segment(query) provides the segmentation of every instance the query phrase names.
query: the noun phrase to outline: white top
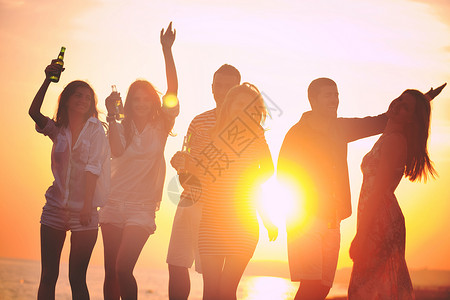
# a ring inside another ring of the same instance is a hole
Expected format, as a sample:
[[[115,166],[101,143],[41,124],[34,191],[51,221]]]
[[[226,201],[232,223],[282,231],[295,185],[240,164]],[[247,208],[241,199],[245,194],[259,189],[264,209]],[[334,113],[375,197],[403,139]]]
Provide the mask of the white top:
[[[114,202],[143,205],[149,205],[153,207],[157,210],[161,201],[166,170],[164,154],[165,146],[170,129],[165,128],[162,122],[158,123],[148,123],[140,134],[138,131],[132,121],[133,138],[127,148],[123,124],[118,123],[112,126],[117,126],[118,131],[123,145],[126,148],[122,155],[118,157],[113,156],[111,162],[111,192],[107,204],[108,205]],[[165,117],[173,121],[178,114],[179,110],[179,105],[172,108],[163,108],[163,113]]]
[[[51,157],[51,167],[54,178],[54,182],[48,189],[45,195],[47,201],[46,205],[49,205],[61,208],[67,208],[71,210],[80,211],[84,205],[85,189],[85,179],[86,171],[98,176],[93,201],[93,207],[102,206],[109,193],[110,171],[110,148],[101,122],[96,118],[90,117],[86,122],[81,131],[75,144],[72,147],[72,138],[70,129],[66,127],[57,127],[54,121],[47,117],[47,125],[42,129],[36,125],[36,130],[41,133],[49,137],[53,142]]]

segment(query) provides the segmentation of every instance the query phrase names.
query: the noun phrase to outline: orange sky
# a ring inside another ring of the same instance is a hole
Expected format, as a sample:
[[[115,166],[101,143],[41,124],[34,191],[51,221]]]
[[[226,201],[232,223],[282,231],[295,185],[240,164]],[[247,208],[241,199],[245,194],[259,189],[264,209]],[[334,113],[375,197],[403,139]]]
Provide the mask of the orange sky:
[[[173,50],[179,76],[181,111],[174,129],[178,136],[169,138],[166,149],[166,159],[181,147],[182,138],[191,119],[197,114],[214,107],[210,87],[213,72],[224,63],[231,63],[240,70],[244,81],[253,82],[280,109],[268,123],[267,139],[275,161],[285,133],[309,107],[306,96],[306,88],[312,79],[324,76],[332,78],[338,83],[341,100],[339,116],[364,116],[383,112],[391,101],[408,87],[425,91],[450,80],[450,4],[446,1],[369,0],[355,1],[337,0],[301,1],[213,1],[138,1],[118,1],[96,0],[68,1],[61,7],[48,0],[39,1],[0,0],[0,48],[2,105],[0,157],[2,168],[0,175],[2,198],[0,205],[0,256],[39,259],[39,220],[45,191],[52,182],[50,167],[51,141],[36,133],[26,111],[44,76],[43,70],[63,45],[67,47],[64,72],[60,83],[51,86],[44,101],[43,112],[51,116],[54,112],[57,96],[67,83],[75,79],[89,80],[98,94],[100,108],[104,110],[104,98],[109,94],[111,84],[115,84],[124,95],[129,84],[137,78],[149,79],[161,91],[166,91],[164,65],[158,32],[172,20],[178,35]],[[441,177],[426,184],[402,181],[396,193],[407,222],[407,262],[411,268],[427,268],[450,269],[450,217],[450,118],[450,89],[448,86],[434,104],[429,152]],[[140,261],[142,265],[165,268],[165,257],[175,206],[165,193],[161,209],[157,214],[158,228],[145,247]],[[376,137],[349,145],[349,164],[354,212],[356,207],[362,177],[359,167],[363,155],[371,149]],[[281,234],[277,242],[268,244],[265,231],[253,259],[286,261],[285,234]],[[355,231],[356,214],[342,223],[342,241],[339,267],[351,267],[348,248]],[[94,251],[93,263],[102,263],[102,244],[100,238]],[[169,166],[165,185],[174,177],[175,173]]]

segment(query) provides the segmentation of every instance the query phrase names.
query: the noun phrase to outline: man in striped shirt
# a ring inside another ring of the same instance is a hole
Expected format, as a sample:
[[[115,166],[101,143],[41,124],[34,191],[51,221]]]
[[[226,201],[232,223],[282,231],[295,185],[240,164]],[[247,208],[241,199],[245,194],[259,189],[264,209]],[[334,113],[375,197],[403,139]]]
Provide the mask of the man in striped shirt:
[[[201,273],[201,269],[198,250],[198,229],[200,221],[202,205],[201,196],[201,185],[199,180],[184,171],[185,167],[185,153],[179,151],[171,158],[171,165],[177,170],[180,182],[184,189],[180,197],[180,199],[174,219],[167,257],[169,273],[169,299],[174,300],[187,299],[190,292],[190,280],[188,268],[190,268],[195,260],[195,268],[197,272]],[[193,157],[198,156],[201,152],[206,139],[209,139],[209,130],[216,124],[216,113],[220,108],[229,90],[233,87],[240,84],[241,77],[239,71],[231,65],[225,64],[218,69],[214,74],[212,86],[212,91],[216,104],[216,108],[205,112],[195,117],[190,124],[185,140],[186,151]]]

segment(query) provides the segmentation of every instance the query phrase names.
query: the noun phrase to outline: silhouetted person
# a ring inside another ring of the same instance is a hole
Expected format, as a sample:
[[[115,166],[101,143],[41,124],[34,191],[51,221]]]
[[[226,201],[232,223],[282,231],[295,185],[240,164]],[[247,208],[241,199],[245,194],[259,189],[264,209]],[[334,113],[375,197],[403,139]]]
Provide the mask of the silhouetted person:
[[[340,221],[352,215],[347,160],[347,143],[366,137],[382,133],[387,122],[386,113],[375,117],[355,118],[337,118],[337,110],[339,102],[339,96],[336,83],[329,78],[319,78],[312,81],[308,88],[308,97],[312,110],[303,114],[299,122],[292,127],[287,134],[281,148],[278,163],[278,178],[292,188],[298,201],[298,210],[287,223],[288,256],[291,280],[301,282],[298,290],[295,299],[325,299],[333,283],[338,259],[340,243]]]
[[[428,97],[416,90],[407,90],[391,103],[387,113],[388,121],[383,133],[371,150],[364,158],[361,166],[364,176],[358,206],[358,221],[357,232],[350,249],[350,255],[354,262],[348,295],[348,299],[414,299],[413,288],[405,260],[405,220],[394,193],[403,175],[411,181],[426,179],[430,175],[434,177],[435,171],[428,155],[427,146],[429,131],[431,109]],[[433,98],[442,90],[443,86],[433,92]]]
[[[299,122],[290,129],[285,138],[280,151],[277,171],[279,180],[297,188],[295,193],[299,206],[297,213],[287,224],[288,244],[288,256],[291,280],[302,282],[294,299],[325,299],[333,282],[337,265],[340,243],[340,221],[351,215],[350,191],[347,162],[347,143],[366,137],[381,133],[386,125],[387,117],[383,114],[376,117],[356,118],[337,118],[337,112],[339,101],[339,96],[337,86],[333,80],[326,78],[320,78],[311,82],[308,88],[308,97],[312,110],[304,113]],[[300,218],[301,213],[306,216]]]
[[[202,195],[203,207],[199,230],[199,248],[202,270],[204,291],[203,300],[230,299],[236,299],[237,288],[244,271],[255,250],[259,237],[259,229],[257,217],[258,206],[255,200],[255,190],[273,174],[274,169],[271,155],[265,139],[262,124],[265,119],[267,111],[262,97],[257,88],[249,83],[245,83],[239,86],[234,87],[228,92],[224,102],[218,111],[216,124],[209,133],[210,139],[206,139],[201,153],[190,160],[188,171],[199,178],[203,188]],[[261,216],[269,234],[269,240],[275,240],[278,233],[277,229],[262,213]]]
[[[171,22],[165,33],[163,28],[160,38],[166,65],[167,91],[162,104],[158,93],[149,81],[138,80],[131,84],[128,91],[124,107],[124,113],[125,117],[121,123],[116,123],[115,113],[116,108],[115,103],[121,98],[117,92],[113,92],[105,101],[108,112],[109,131],[108,136],[112,154],[111,167],[111,193],[105,205],[100,211],[100,218],[104,247],[105,278],[103,291],[105,299],[137,299],[138,289],[133,273],[134,268],[142,249],[148,238],[156,230],[155,213],[159,208],[162,197],[163,186],[166,172],[164,154],[165,145],[179,111],[177,96],[178,84],[176,70],[171,50],[175,37]]]
[[[180,199],[174,219],[167,258],[169,273],[169,299],[174,300],[187,299],[190,292],[190,283],[189,270],[195,259],[195,270],[200,273],[201,269],[198,250],[198,229],[202,210],[201,191],[196,191],[197,187],[190,187],[189,183],[192,179],[191,174],[185,172],[185,154],[180,151],[175,154],[171,160],[171,165],[180,173],[179,178],[180,182],[185,189],[182,193]],[[209,131],[216,124],[217,112],[221,106],[229,89],[234,86],[239,85],[241,76],[238,70],[232,66],[225,64],[214,73],[212,87],[212,91],[216,104],[216,108],[205,112],[195,117],[192,121],[187,132],[186,137],[190,153],[195,156],[199,154],[203,149],[200,147],[205,139],[209,139]]]
[[[53,143],[51,158],[51,165],[54,181],[45,194],[46,200],[41,217],[41,275],[38,293],[38,299],[46,300],[55,298],[55,287],[59,273],[60,258],[67,231],[71,230],[69,266],[69,278],[73,299],[89,299],[89,294],[86,283],[86,273],[91,254],[97,238],[98,230],[98,218],[97,207],[101,206],[109,190],[109,149],[102,123],[97,119],[96,97],[92,88],[85,81],[73,81],[66,86],[59,97],[59,102],[55,118],[51,119],[43,115],[40,111],[44,97],[50,83],[50,76],[62,68],[54,60],[45,70],[46,78],[34,98],[28,113],[35,122],[37,131],[49,137]]]

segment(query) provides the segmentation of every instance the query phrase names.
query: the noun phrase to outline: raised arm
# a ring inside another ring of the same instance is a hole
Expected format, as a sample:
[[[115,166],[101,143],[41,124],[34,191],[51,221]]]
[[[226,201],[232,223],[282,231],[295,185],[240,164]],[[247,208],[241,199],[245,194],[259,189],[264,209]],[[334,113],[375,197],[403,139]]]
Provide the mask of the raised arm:
[[[124,145],[122,143],[121,138],[119,132],[118,124],[116,122],[115,114],[116,106],[116,102],[121,100],[120,93],[116,92],[112,92],[105,100],[105,105],[107,109],[108,113],[107,121],[109,125],[108,132],[108,137],[112,155],[118,157],[124,153],[125,149]]]
[[[176,31],[174,28],[172,31],[172,23],[171,21],[166,31],[164,33],[164,27],[161,31],[160,36],[160,41],[162,46],[165,63],[167,83],[167,90],[166,94],[172,94],[176,96],[178,91],[178,81],[177,76],[176,69],[172,53],[172,46],[174,42],[176,35]]]
[[[435,89],[431,88],[425,95],[429,100],[430,101],[431,101],[438,95],[439,95],[446,85],[448,83],[445,83],[439,87]]]
[[[41,129],[45,127],[47,122],[47,118],[41,113],[41,107],[47,90],[51,82],[49,78],[53,74],[58,72],[63,66],[55,63],[59,60],[52,60],[51,64],[46,67],[45,72],[46,76],[43,83],[35,96],[29,109],[29,115],[34,121],[37,125]]]

